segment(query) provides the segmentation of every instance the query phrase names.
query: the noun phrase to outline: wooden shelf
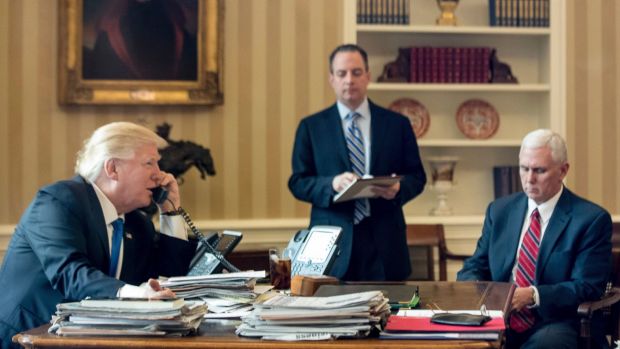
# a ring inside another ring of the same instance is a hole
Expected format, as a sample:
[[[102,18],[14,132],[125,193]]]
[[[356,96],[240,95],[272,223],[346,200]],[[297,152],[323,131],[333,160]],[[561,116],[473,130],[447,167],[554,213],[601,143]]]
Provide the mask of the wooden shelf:
[[[424,147],[519,147],[521,143],[521,139],[492,139],[482,140],[460,139],[419,139],[418,142],[419,146]]]
[[[466,92],[515,93],[531,93],[550,92],[550,84],[444,84],[422,83],[369,83],[368,91],[417,91]]]
[[[449,35],[462,34],[493,35],[548,36],[551,32],[549,28],[535,28],[513,27],[500,27],[478,26],[462,26],[448,27],[424,25],[366,25],[356,25],[357,31],[361,33],[411,33],[418,34],[422,33],[435,34],[445,34]]]

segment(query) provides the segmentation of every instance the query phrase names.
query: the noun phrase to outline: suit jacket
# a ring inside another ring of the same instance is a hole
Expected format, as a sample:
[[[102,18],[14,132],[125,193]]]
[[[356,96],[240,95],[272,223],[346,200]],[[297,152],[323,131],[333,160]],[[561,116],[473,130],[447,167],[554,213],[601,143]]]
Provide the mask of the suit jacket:
[[[137,285],[159,275],[186,275],[194,247],[189,242],[156,233],[153,225],[140,210],[125,214],[125,226],[123,263],[119,280],[108,276],[110,254],[106,226],[102,210],[93,187],[78,175],[71,180],[61,181],[41,189],[20,220],[10,242],[0,273],[0,285],[4,285],[3,295],[0,299],[0,333],[3,347],[8,346],[14,334],[49,322],[57,303],[80,300],[86,297],[101,298],[115,297],[119,288],[128,283]]]
[[[576,321],[578,304],[585,301],[600,299],[610,272],[611,246],[611,217],[604,209],[576,195],[565,187],[548,223],[541,243],[536,268],[536,286],[539,293],[540,307],[534,308],[533,312],[543,321]],[[464,262],[463,269],[457,274],[457,280],[486,280],[506,282],[511,281],[512,271],[515,264],[521,230],[527,210],[527,197],[523,192],[495,200],[487,209],[482,235],[478,242],[474,255]]]
[[[426,176],[420,158],[416,139],[408,118],[380,107],[369,101],[371,120],[370,130],[371,142],[370,175],[381,176],[394,174],[405,175],[400,184],[400,191],[394,200],[387,200],[380,198],[370,200],[371,212],[370,221],[380,257],[388,280],[403,280],[411,273],[405,230],[405,221],[401,206],[421,193],[426,182]],[[319,225],[331,225],[343,227],[343,233],[339,244],[340,252],[330,272],[331,276],[342,277],[347,270],[352,251],[354,201],[336,204],[332,202],[335,192],[332,187],[332,181],[335,176],[347,171],[352,171],[341,120],[336,104],[328,108],[305,118],[301,121],[297,130],[292,157],[292,174],[289,180],[289,188],[296,198],[312,204],[310,226]]]

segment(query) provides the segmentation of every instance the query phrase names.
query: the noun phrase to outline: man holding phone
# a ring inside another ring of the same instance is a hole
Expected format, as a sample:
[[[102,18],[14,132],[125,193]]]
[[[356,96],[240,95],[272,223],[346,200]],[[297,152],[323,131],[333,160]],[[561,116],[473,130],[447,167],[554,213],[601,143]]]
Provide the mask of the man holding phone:
[[[161,287],[155,278],[159,276],[185,275],[195,247],[188,240],[182,217],[174,214],[180,205],[178,184],[172,175],[159,170],[158,163],[159,157],[158,149],[166,145],[165,141],[147,128],[128,122],[114,122],[98,128],[86,142],[78,154],[75,168],[78,175],[71,179],[57,182],[41,189],[23,215],[15,230],[0,271],[0,283],[8,286],[0,302],[0,336],[3,349],[11,346],[11,337],[17,333],[49,322],[57,303],[80,300],[86,298],[138,297],[157,298],[174,297],[174,293]],[[154,188],[163,187],[168,193],[166,201],[158,204],[161,214],[161,234],[156,233],[153,224],[140,209],[151,203]]]

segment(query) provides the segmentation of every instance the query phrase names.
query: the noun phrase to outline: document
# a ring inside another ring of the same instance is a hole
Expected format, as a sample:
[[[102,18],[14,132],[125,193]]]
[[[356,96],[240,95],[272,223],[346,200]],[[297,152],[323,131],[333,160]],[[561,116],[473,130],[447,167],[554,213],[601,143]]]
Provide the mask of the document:
[[[118,298],[116,299],[86,299],[81,301],[80,305],[85,308],[107,309],[124,310],[131,310],[148,312],[157,311],[174,310],[182,308],[185,304],[185,300],[181,298],[171,299],[165,299],[155,300],[131,298]]]
[[[363,198],[373,198],[377,196],[372,190],[372,186],[391,186],[401,180],[403,176],[380,176],[378,177],[366,177],[358,179],[352,182],[344,189],[336,195],[334,197],[333,201],[337,203]]]
[[[420,299],[418,292],[418,286],[414,285],[355,285],[321,285],[314,295],[316,297],[321,297],[354,293],[367,291],[380,290],[389,301],[390,307],[394,309],[415,308],[417,305]]]

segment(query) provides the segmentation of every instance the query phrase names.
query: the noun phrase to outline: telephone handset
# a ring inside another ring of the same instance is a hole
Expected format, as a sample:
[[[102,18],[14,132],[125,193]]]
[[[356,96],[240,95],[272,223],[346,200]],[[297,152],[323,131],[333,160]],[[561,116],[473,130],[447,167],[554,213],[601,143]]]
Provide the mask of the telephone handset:
[[[199,240],[195,256],[190,263],[190,271],[187,275],[203,275],[221,271],[222,267],[231,272],[237,272],[240,270],[226,260],[223,255],[229,253],[238,243],[241,239],[242,235],[238,232],[233,232],[225,231],[220,238],[217,233],[211,233],[206,238],[194,224],[189,215],[182,207],[178,207],[177,211],[182,217],[190,229]],[[164,187],[157,187],[150,190],[153,192],[153,201],[158,204],[162,204],[167,200],[168,192]]]
[[[165,188],[161,187],[156,187],[149,190],[153,191],[152,192],[152,200],[157,204],[163,204],[167,198],[168,196],[168,192]]]
[[[328,274],[335,259],[339,252],[337,244],[342,231],[342,227],[330,226],[314,226],[310,231],[306,230],[302,230],[296,233],[289,243],[287,247],[292,260],[292,266],[291,275],[323,275]]]

